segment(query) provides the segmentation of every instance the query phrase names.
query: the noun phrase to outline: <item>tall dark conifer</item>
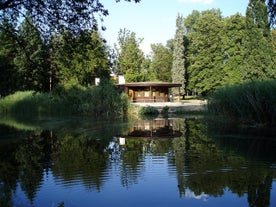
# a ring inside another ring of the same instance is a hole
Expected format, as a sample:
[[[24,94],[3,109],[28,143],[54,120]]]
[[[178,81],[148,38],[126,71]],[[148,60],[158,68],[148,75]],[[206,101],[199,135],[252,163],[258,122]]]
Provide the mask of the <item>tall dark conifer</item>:
[[[20,90],[28,90],[45,91],[49,90],[49,74],[48,72],[49,66],[47,63],[48,59],[48,55],[46,47],[42,39],[38,30],[34,25],[29,17],[26,17],[19,30],[18,38],[19,46],[20,44],[20,49],[15,60],[15,62],[19,70],[20,84]]]
[[[65,31],[62,35],[58,35],[52,38],[51,43],[52,51],[51,56],[53,60],[53,68],[57,76],[58,80],[61,84],[65,84],[71,81],[76,82],[84,86],[94,85],[96,77],[104,78],[108,78],[110,73],[109,69],[110,65],[108,58],[107,50],[105,44],[104,44],[100,35],[97,31],[87,31],[82,33],[77,36],[75,36]]]
[[[18,81],[17,72],[17,68],[15,64],[14,63],[14,58],[16,57],[18,46],[16,42],[16,35],[14,26],[11,24],[7,18],[6,17],[0,25],[0,79],[0,96],[4,96],[14,92],[18,89],[17,79]]]

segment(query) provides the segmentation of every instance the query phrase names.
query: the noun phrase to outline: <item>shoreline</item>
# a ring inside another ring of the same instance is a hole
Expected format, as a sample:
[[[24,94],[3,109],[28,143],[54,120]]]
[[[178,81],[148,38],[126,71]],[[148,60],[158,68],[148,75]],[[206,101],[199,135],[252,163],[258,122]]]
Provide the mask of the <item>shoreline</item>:
[[[144,103],[131,103],[132,105],[140,107],[148,107],[148,106],[156,108],[160,111],[161,110],[165,107],[169,107],[169,113],[173,113],[178,109],[185,111],[204,111],[206,110],[207,102],[206,100],[193,100],[191,101],[187,100],[189,101],[177,102],[162,102]]]

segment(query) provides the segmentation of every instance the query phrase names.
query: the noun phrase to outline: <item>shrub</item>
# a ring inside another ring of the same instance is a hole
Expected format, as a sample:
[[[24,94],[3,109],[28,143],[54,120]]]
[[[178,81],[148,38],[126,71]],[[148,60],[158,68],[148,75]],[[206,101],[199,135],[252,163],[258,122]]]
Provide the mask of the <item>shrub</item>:
[[[147,107],[142,107],[139,112],[139,115],[143,116],[144,115],[158,115],[159,113],[159,111],[155,108],[151,106],[145,106]]]
[[[81,115],[90,115],[98,117],[115,117],[122,116],[127,113],[129,105],[127,95],[120,94],[114,85],[107,81],[102,81],[101,85],[87,89],[75,83],[64,86],[59,86],[51,93],[37,93],[33,91],[19,92],[1,99],[0,100],[0,114],[43,115],[68,115],[72,114]]]
[[[164,106],[161,111],[161,114],[166,115],[168,114],[169,108],[168,106]]]

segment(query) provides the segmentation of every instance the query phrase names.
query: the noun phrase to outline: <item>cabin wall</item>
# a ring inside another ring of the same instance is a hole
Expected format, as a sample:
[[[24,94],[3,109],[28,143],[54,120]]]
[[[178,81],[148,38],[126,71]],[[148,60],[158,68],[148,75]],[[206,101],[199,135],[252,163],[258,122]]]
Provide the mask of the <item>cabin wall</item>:
[[[143,88],[139,87],[140,88],[128,88],[128,94],[130,98],[133,102],[143,102],[147,103],[154,102],[165,102],[169,101],[168,94],[168,88],[166,87],[147,87]]]

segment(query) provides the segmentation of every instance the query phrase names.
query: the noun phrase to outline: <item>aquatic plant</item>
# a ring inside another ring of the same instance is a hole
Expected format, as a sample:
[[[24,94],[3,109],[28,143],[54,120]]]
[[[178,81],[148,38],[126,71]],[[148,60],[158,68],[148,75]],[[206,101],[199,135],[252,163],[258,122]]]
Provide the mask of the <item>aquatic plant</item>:
[[[276,125],[276,98],[275,94],[276,88],[276,80],[267,80],[265,81],[257,81],[247,82],[242,84],[229,86],[224,87],[217,90],[211,95],[208,101],[208,111],[212,113],[217,114],[246,123],[272,125]]]
[[[60,86],[50,93],[40,93],[32,91],[17,92],[4,98],[0,99],[0,114],[3,115],[7,114],[20,115],[88,115],[98,117],[116,117],[121,116],[127,113],[129,103],[124,94],[120,94],[114,85],[107,81],[103,81],[100,85],[89,88],[85,88],[78,85],[64,86]]]

